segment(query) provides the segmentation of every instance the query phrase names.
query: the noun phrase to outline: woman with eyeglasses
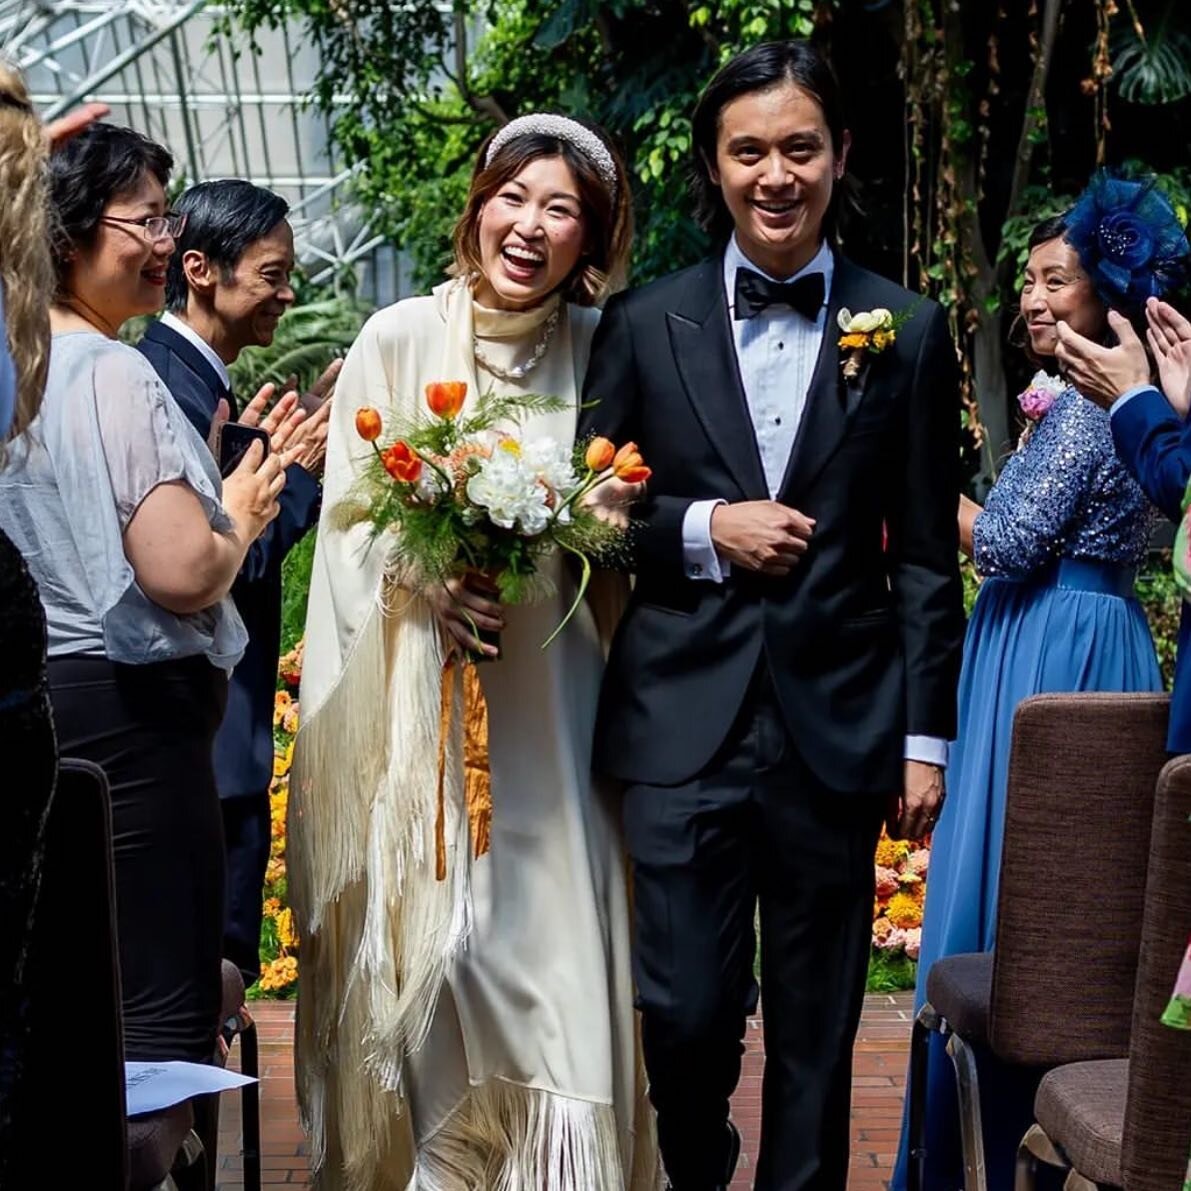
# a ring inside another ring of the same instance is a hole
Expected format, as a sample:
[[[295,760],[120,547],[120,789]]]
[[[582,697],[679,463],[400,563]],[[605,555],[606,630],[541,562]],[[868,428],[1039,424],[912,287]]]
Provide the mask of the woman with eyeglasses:
[[[131,130],[99,123],[65,145],[49,162],[50,200],[58,230],[53,250],[57,289],[50,312],[51,347],[44,402],[29,427],[10,446],[0,478],[0,527],[21,551],[39,588],[48,627],[48,676],[60,754],[92,760],[104,768],[111,786],[120,961],[126,1054],[134,1060],[211,1059],[219,1022],[224,881],[221,821],[212,768],[212,738],[223,712],[227,675],[242,653],[246,634],[228,592],[250,544],[276,514],[286,458],[255,445],[223,481],[210,451],[142,355],[116,338],[127,319],[159,310],[178,221],[166,209],[165,190],[173,160],[165,149]]]

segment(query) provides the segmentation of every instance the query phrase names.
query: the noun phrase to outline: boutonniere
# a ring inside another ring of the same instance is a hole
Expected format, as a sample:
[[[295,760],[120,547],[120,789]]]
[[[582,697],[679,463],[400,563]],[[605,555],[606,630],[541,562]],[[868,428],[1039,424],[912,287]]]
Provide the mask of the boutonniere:
[[[843,333],[838,342],[839,349],[847,353],[841,366],[845,380],[853,380],[858,376],[867,354],[877,355],[885,351],[896,341],[897,333],[913,314],[914,306],[895,313],[883,307],[854,314],[844,307],[840,310],[837,317],[839,328]]]
[[[1028,424],[1019,439],[1016,449],[1021,450],[1029,440],[1035,427],[1052,407],[1055,401],[1067,388],[1067,383],[1059,377],[1052,376],[1043,370],[1038,370],[1034,375],[1026,389],[1019,394],[1017,399],[1020,407],[1028,420]]]

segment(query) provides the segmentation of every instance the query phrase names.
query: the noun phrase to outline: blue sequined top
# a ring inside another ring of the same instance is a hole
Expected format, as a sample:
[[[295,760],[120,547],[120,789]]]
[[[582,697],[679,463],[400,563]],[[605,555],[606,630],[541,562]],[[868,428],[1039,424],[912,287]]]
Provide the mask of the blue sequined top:
[[[973,527],[973,557],[981,575],[1024,579],[1058,558],[1074,558],[1135,566],[1147,551],[1152,511],[1142,491],[1116,457],[1108,414],[1070,387],[1057,398],[1026,443],[1006,463]]]

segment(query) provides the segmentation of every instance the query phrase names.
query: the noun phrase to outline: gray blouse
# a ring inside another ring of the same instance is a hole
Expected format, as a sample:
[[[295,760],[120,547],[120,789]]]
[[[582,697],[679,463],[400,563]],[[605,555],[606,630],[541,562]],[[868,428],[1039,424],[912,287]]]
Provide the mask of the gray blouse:
[[[178,615],[151,601],[139,587],[123,547],[123,533],[142,500],[161,483],[181,480],[197,494],[213,530],[226,531],[232,524],[221,504],[221,480],[211,452],[144,357],[132,348],[91,331],[54,335],[43,407],[33,425],[12,445],[0,478],[0,526],[21,551],[39,587],[47,618],[49,656],[96,654],[118,662],[138,665],[204,654],[214,665],[230,671],[241,656],[248,637],[230,596],[197,613]]]

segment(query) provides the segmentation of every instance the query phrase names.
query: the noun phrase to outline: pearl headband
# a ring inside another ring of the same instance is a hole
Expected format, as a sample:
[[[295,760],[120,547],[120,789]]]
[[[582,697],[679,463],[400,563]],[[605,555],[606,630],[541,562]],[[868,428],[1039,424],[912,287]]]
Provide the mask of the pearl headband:
[[[485,159],[485,167],[489,166],[500,149],[516,138],[533,135],[554,137],[570,144],[589,159],[613,196],[617,194],[617,170],[613,157],[601,139],[594,133],[576,121],[560,115],[545,113],[534,113],[514,119],[502,127],[495,135],[489,145]]]

